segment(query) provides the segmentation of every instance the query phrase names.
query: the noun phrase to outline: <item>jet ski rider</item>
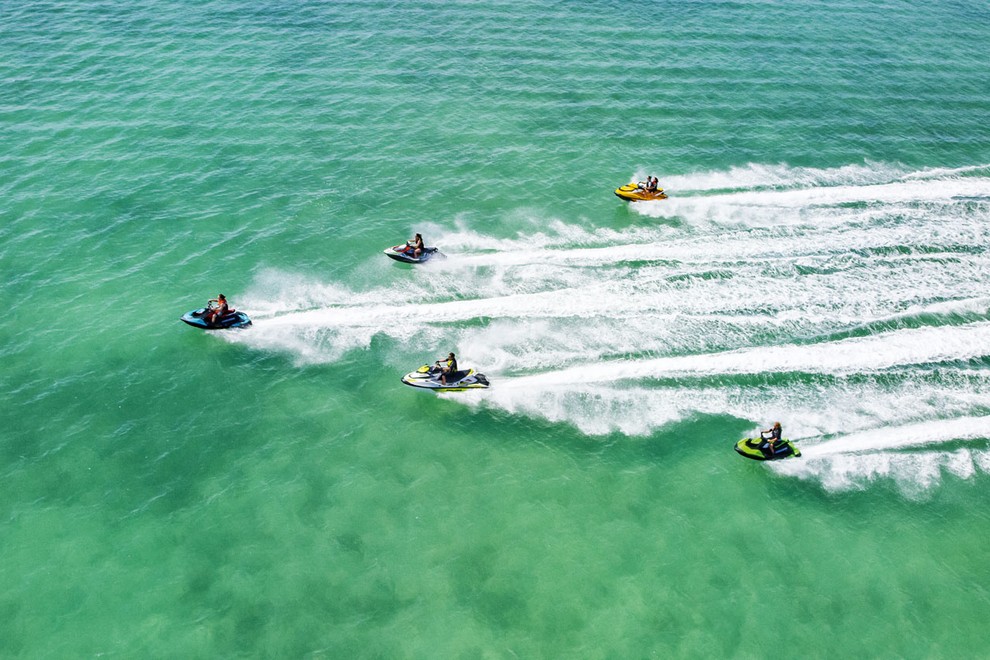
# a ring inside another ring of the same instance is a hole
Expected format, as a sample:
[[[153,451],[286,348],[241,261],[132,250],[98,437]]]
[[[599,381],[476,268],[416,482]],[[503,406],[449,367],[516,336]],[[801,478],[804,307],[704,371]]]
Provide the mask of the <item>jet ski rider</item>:
[[[207,310],[204,315],[204,318],[207,323],[212,325],[225,315],[229,313],[229,306],[224,295],[221,292],[216,299],[212,299],[208,301]]]
[[[648,175],[645,182],[638,183],[638,187],[646,192],[651,193],[657,193],[659,184],[658,178]]]
[[[404,253],[418,259],[425,249],[423,238],[420,233],[416,233],[414,238],[406,242],[404,247],[397,246],[393,248],[395,251]]]
[[[441,374],[440,377],[441,384],[446,385],[446,378],[448,375],[452,376],[457,370],[457,364],[454,352],[450,352],[445,361],[441,360],[437,360],[437,363],[440,367]],[[445,362],[445,365],[440,363]]]
[[[768,445],[771,455],[774,451],[774,447],[775,443],[780,442],[782,434],[781,422],[775,422],[771,428],[761,432],[761,438],[768,441]]]

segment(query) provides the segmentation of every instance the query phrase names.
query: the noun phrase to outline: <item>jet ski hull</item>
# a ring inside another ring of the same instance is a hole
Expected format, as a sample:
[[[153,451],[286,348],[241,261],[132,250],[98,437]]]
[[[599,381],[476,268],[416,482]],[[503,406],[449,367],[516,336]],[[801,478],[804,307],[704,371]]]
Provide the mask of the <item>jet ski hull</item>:
[[[663,191],[663,189],[658,189],[656,193],[646,191],[636,185],[636,184],[633,183],[622,186],[614,191],[615,195],[626,201],[650,201],[666,199],[667,195]]]
[[[420,256],[417,258],[402,251],[397,251],[392,246],[383,251],[387,256],[397,261],[414,264],[421,263],[428,261],[434,254],[438,253],[438,247],[425,247]]]
[[[202,308],[188,312],[181,317],[181,320],[191,326],[206,330],[210,330],[236,328],[243,328],[251,325],[252,323],[248,316],[243,312],[235,311],[224,316],[217,322],[213,324],[207,323],[204,317],[207,308]]]
[[[784,459],[792,456],[796,457],[800,457],[801,453],[797,446],[787,439],[782,439],[775,444],[775,450],[771,453],[768,446],[768,442],[761,438],[745,438],[736,443],[735,447],[735,451],[746,458],[762,461]]]
[[[453,379],[448,378],[446,384],[441,383],[439,370],[425,364],[416,371],[408,373],[401,379],[403,383],[413,387],[440,392],[465,391],[475,389],[486,389],[490,386],[487,377],[471,369],[455,372]]]

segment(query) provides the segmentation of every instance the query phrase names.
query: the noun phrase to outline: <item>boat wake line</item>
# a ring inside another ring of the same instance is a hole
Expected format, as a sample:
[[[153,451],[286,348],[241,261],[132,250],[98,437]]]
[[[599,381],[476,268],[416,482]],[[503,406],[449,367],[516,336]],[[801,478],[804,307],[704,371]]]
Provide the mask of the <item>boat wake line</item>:
[[[838,466],[865,456],[892,464],[919,453],[943,454],[952,439],[977,444],[976,430],[990,410],[990,190],[990,166],[920,171],[870,163],[834,169],[757,166],[664,179],[668,189],[684,195],[630,207],[634,223],[625,213],[610,221],[529,217],[525,208],[508,211],[500,223],[472,223],[470,213],[429,226],[429,234],[450,258],[403,270],[377,253],[360,264],[349,282],[327,282],[309,275],[263,269],[239,303],[256,321],[251,331],[222,337],[254,348],[288,353],[301,364],[333,362],[374,347],[386,369],[413,355],[432,358],[449,350],[491,378],[491,390],[441,395],[444,399],[570,425],[590,435],[616,433],[644,437],[667,425],[707,417],[760,423],[778,419],[807,452],[800,462],[825,482]],[[889,429],[902,438],[928,438],[908,452],[882,433]],[[635,219],[639,213],[677,216],[674,224]],[[924,437],[912,429],[930,422],[935,425]]]
[[[944,326],[902,330],[811,345],[789,345],[740,349],[714,354],[680,356],[580,366],[553,372],[515,378],[506,386],[527,389],[577,383],[606,383],[628,380],[656,379],[664,377],[705,376],[799,372],[806,373],[841,374],[873,372],[900,366],[966,361],[990,355],[990,321],[959,326]]]
[[[891,480],[906,497],[919,499],[925,497],[948,473],[960,479],[968,479],[979,473],[990,474],[990,416],[977,416],[928,421],[861,432],[812,445],[802,446],[803,457],[801,461],[783,462],[770,466],[776,473],[818,483],[830,492],[864,488],[877,480]]]
[[[964,417],[942,420],[931,420],[902,426],[855,433],[820,443],[806,446],[803,452],[806,459],[820,458],[845,453],[853,453],[872,452],[921,447],[940,444],[970,440],[990,440],[990,415],[981,417]]]

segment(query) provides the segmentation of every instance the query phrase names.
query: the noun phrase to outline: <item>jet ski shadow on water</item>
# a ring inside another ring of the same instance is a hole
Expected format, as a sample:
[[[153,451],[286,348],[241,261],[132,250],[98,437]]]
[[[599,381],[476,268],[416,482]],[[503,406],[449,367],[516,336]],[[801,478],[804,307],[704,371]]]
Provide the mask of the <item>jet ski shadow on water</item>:
[[[397,261],[414,264],[426,262],[435,255],[444,256],[437,247],[424,247],[419,257],[415,257],[413,251],[408,246],[402,245],[385,248],[384,253],[391,258]]]
[[[759,461],[778,460],[793,456],[800,457],[801,453],[795,444],[785,438],[776,442],[773,451],[771,452],[768,441],[762,438],[745,438],[736,443],[735,451],[744,457]]]
[[[415,371],[409,373],[402,377],[402,382],[413,387],[441,392],[454,391],[465,391],[471,389],[485,389],[489,387],[489,382],[486,376],[477,372],[473,369],[461,370],[447,376],[445,384],[440,381],[441,371],[439,364],[424,365]]]
[[[213,310],[212,306],[209,306],[188,312],[179,319],[194,327],[206,330],[220,329],[239,328],[250,326],[252,323],[246,313],[231,308],[227,313],[211,322],[207,321],[207,313]]]

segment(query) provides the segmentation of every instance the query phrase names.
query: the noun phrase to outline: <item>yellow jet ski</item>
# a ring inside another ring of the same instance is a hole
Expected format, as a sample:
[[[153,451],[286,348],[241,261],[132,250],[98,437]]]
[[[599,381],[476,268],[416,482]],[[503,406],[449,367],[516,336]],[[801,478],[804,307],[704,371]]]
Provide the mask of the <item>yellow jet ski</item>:
[[[630,183],[618,188],[614,192],[615,195],[626,201],[649,201],[666,199],[667,197],[662,188],[658,188],[656,192],[647,191],[642,184]]]

